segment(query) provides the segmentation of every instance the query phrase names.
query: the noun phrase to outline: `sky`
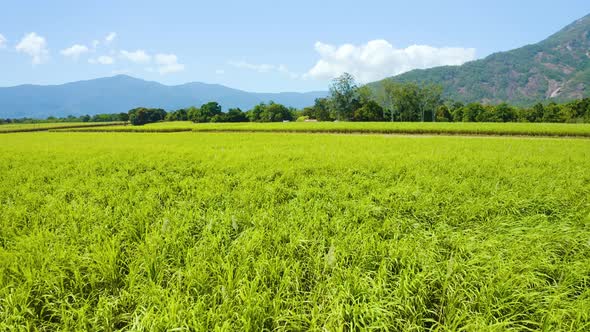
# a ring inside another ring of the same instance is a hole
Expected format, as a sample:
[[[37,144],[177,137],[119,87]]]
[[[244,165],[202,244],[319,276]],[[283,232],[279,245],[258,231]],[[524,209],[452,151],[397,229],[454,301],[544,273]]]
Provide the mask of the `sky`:
[[[270,92],[326,90],[332,78],[345,71],[351,73],[362,84],[413,69],[458,64],[540,41],[577,19],[590,13],[590,0],[526,0],[466,1],[462,0],[432,1],[419,0],[407,1],[307,1],[173,1],[126,0],[78,1],[54,0],[50,1],[4,0],[0,5],[0,87],[24,84],[56,84],[123,74],[172,85],[195,81],[220,84],[252,92]]]

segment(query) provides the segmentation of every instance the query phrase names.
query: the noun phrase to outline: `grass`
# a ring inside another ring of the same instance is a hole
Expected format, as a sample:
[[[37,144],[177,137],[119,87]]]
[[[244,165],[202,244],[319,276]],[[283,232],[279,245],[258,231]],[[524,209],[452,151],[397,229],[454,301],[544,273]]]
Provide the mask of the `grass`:
[[[340,331],[363,330],[424,331],[589,330],[590,323],[590,140],[557,139],[314,135],[292,135],[276,133],[180,133],[164,135],[141,133],[36,133],[4,135],[0,154],[0,330],[153,330],[238,331],[283,330]]]
[[[138,126],[125,126],[102,128],[81,128],[74,131],[114,131],[137,132],[163,132],[186,131],[192,130],[198,132],[293,132],[316,133],[364,133],[387,134],[432,134],[455,135],[487,135],[558,136],[590,137],[590,124],[527,123],[431,123],[409,122],[404,123],[394,122],[317,122],[299,123],[295,122],[283,123],[217,123],[197,124],[190,122],[164,122]]]
[[[126,125],[122,125],[99,128],[57,128],[51,131],[60,132],[122,132],[145,133],[149,133],[184,132],[193,131],[193,130],[197,124],[189,121],[176,121],[172,122],[164,122],[152,123],[140,126]]]
[[[50,123],[8,124],[4,124],[0,125],[0,133],[32,132],[35,131],[45,131],[55,129],[61,129],[68,128],[72,129],[77,128],[92,128],[110,126],[119,126],[123,124],[123,122],[105,122],[101,123],[83,122],[65,122],[61,123]]]

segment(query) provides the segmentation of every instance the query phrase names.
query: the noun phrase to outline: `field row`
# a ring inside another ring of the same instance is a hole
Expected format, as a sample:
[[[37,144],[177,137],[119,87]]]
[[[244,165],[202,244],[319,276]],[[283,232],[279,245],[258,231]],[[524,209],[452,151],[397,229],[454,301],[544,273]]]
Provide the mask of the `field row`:
[[[58,129],[58,131],[134,132],[180,132],[184,131],[207,132],[289,132],[322,133],[397,134],[487,135],[526,136],[555,136],[590,137],[590,124],[565,124],[543,123],[431,123],[409,122],[404,123],[372,122],[316,122],[300,123],[296,122],[282,123],[209,123],[197,124],[190,122],[164,122],[138,126],[114,126],[97,128]]]
[[[69,128],[69,129],[84,128],[92,128],[114,126],[124,126],[125,122],[103,122],[99,123],[95,122],[64,122],[60,123],[37,123],[15,124],[4,124],[0,125],[0,133],[11,133],[26,132],[45,131],[49,130]]]

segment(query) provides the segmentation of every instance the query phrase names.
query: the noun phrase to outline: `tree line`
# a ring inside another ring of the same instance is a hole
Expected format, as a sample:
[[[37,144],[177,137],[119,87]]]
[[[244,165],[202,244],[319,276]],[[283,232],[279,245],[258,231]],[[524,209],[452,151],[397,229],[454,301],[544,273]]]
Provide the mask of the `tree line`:
[[[470,103],[466,104],[443,98],[442,86],[430,84],[398,83],[388,80],[382,81],[380,86],[359,86],[351,75],[346,73],[332,81],[329,97],[316,99],[313,106],[304,108],[301,113],[305,117],[322,121],[397,121],[414,122],[418,121],[427,122],[550,122],[573,123],[590,122],[590,97],[559,104],[552,102],[546,104],[538,103],[530,107],[518,107],[504,103],[496,105],[488,105],[480,103]]]
[[[88,115],[77,116],[69,115],[65,117],[59,117],[51,116],[44,119],[30,118],[26,117],[20,118],[8,118],[4,119],[0,118],[0,124],[20,123],[24,124],[37,123],[57,123],[80,122],[124,122],[129,121],[129,117],[128,113],[122,113],[111,113],[97,114],[92,116]]]
[[[535,122],[590,123],[590,97],[559,104],[552,102],[546,104],[538,103],[530,107],[518,107],[505,103],[497,105],[488,105],[480,103],[470,103],[466,104],[443,98],[443,90],[440,85],[407,83],[397,83],[390,80],[383,81],[377,86],[359,85],[350,74],[345,73],[331,81],[329,97],[315,99],[314,105],[299,110],[274,102],[258,104],[248,111],[243,111],[239,108],[231,108],[223,113],[221,105],[213,100],[198,107],[193,106],[168,112],[160,108],[135,108],[125,113],[86,115],[78,117],[70,116],[64,118],[50,117],[44,120],[26,118],[18,119],[0,119],[0,123],[79,122],[100,122],[129,121],[133,126],[162,121],[192,121],[196,123],[221,122],[271,122],[316,120],[321,121],[353,121],[442,122]]]
[[[216,102],[209,102],[198,107],[193,106],[185,109],[180,109],[175,111],[167,112],[161,109],[137,108],[129,111],[129,120],[132,125],[140,125],[153,122],[164,121],[192,121],[197,123],[236,122],[274,122],[291,121],[296,119],[299,112],[294,108],[290,108],[284,105],[270,101],[268,104],[263,102],[256,105],[250,110],[245,112],[238,108],[231,108],[226,112],[222,112],[222,106]]]

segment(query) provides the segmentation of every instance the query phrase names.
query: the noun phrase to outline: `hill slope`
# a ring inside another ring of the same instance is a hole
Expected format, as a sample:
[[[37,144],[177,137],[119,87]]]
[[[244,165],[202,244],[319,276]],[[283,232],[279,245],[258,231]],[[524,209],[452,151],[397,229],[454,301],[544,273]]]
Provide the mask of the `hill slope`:
[[[190,83],[174,86],[168,86],[123,75],[117,76],[50,86],[24,85],[13,87],[0,88],[0,117],[5,118],[30,117],[41,118],[49,116],[58,116],[126,112],[130,109],[140,106],[162,108],[170,110],[186,107],[194,105],[198,106],[209,101],[217,101],[225,108],[238,107],[246,110],[261,102],[273,101],[298,108],[313,104],[315,98],[326,96],[328,92],[288,93],[252,93],[226,87],[221,85],[200,83]]]
[[[590,96],[590,15],[578,20],[541,42],[510,51],[493,54],[483,59],[470,62],[460,66],[447,66],[421,70],[415,70],[390,78],[399,82],[437,83],[443,85],[445,96],[459,101],[468,102],[500,103],[505,102],[524,105],[547,100],[563,101]]]

